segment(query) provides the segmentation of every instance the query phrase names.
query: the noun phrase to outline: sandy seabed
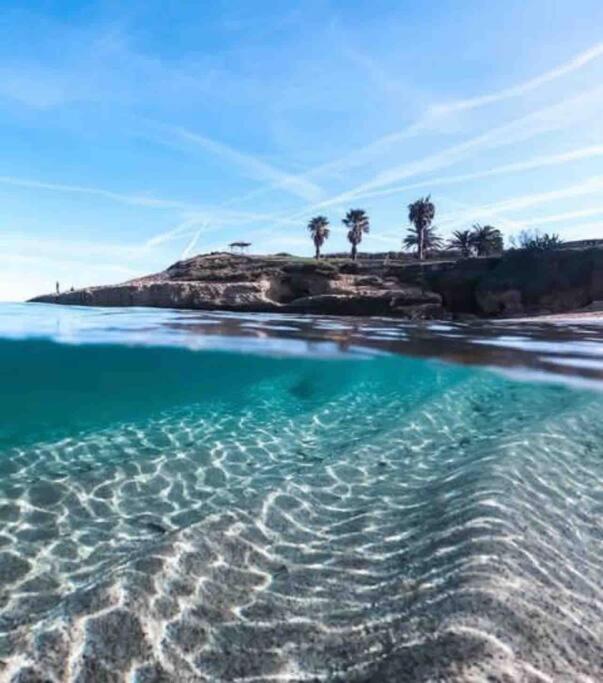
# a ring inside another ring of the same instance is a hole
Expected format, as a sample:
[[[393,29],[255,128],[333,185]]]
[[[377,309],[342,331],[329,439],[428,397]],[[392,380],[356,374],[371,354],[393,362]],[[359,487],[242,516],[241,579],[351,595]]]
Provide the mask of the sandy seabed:
[[[419,362],[408,395],[364,377],[327,400],[318,401],[313,374],[254,387],[254,404],[234,410],[196,406],[70,438],[11,448],[2,454],[0,493],[0,680],[13,682],[186,681],[598,681],[603,677],[603,404],[600,394],[516,383],[480,371],[431,369],[422,380]]]

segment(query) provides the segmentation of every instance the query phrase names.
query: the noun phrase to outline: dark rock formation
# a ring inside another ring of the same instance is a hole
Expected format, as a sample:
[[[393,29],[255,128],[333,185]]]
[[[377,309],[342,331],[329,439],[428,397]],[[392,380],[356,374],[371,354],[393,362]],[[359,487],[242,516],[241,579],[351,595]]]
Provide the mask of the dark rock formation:
[[[389,268],[389,272],[401,280],[423,286],[439,294],[442,298],[442,302],[446,310],[453,313],[467,313],[478,314],[482,312],[476,297],[476,291],[479,283],[494,269],[499,265],[502,257],[489,257],[485,258],[460,259],[453,261],[416,263]]]
[[[474,292],[479,312],[487,315],[501,315],[554,313],[579,309],[603,298],[603,249],[591,248],[582,250],[522,251],[511,252],[479,280]]]
[[[189,309],[403,317],[412,319],[443,318],[453,315],[503,316],[563,312],[582,308],[603,298],[603,248],[538,252],[514,251],[501,256],[436,262],[387,264],[383,262],[317,261],[285,256],[249,256],[220,253],[199,256],[173,264],[166,271],[117,285],[87,288],[75,291],[36,297],[33,301],[65,304],[103,306],[143,306]]]
[[[579,310],[603,298],[603,248],[587,248],[583,249],[539,251],[519,250],[507,252],[504,256],[464,259],[453,261],[420,264],[416,263],[389,268],[388,272],[402,281],[419,284],[441,296],[444,309],[451,314],[472,314],[487,317],[544,314]]]

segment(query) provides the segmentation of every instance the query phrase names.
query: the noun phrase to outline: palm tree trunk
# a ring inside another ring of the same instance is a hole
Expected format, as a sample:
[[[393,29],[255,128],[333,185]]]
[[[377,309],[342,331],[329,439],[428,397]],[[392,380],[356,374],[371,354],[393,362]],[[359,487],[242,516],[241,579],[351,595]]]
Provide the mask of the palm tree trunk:
[[[418,258],[421,262],[424,257],[424,228],[420,226],[418,233]]]
[[[355,243],[352,244],[351,255],[352,259],[355,261],[357,257],[357,247]]]
[[[315,258],[318,260],[320,257],[320,247],[317,245],[316,244],[315,251]]]

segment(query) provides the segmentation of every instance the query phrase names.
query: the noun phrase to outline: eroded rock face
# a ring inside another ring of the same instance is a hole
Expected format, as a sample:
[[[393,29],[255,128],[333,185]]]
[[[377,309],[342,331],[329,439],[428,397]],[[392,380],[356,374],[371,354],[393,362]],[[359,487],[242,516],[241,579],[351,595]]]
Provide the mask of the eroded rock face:
[[[95,287],[60,294],[36,297],[33,301],[65,304],[103,306],[135,306],[251,312],[290,312],[316,314],[383,316],[417,319],[444,318],[454,315],[507,316],[570,311],[585,307],[603,298],[603,249],[587,249],[540,252],[510,252],[502,256],[422,263],[388,264],[374,260],[365,262],[328,262],[273,256],[237,256],[225,253],[202,255],[173,264],[166,271],[113,286]]]
[[[556,250],[545,252],[513,251],[503,258],[478,281],[475,290],[475,299],[480,312],[487,315],[500,315],[554,313],[580,309],[603,297],[603,249],[592,248],[580,250]]]
[[[268,257],[237,256],[221,253],[198,256],[172,265],[164,272],[113,286],[95,287],[60,294],[37,297],[34,301],[79,305],[112,306],[142,306],[192,309],[270,312],[290,312],[349,315],[385,315],[409,318],[445,317],[440,295],[413,285],[402,286],[395,277],[365,272],[362,268],[350,268],[351,272],[341,272],[335,265],[321,261],[307,261]]]

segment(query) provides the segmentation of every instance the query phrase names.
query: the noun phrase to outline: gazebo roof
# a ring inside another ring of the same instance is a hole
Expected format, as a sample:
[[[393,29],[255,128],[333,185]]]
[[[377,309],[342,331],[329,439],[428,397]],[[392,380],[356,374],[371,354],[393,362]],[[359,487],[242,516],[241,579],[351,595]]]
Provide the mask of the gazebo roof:
[[[229,244],[230,247],[247,247],[251,246],[251,243],[250,242],[246,242],[238,241]]]

